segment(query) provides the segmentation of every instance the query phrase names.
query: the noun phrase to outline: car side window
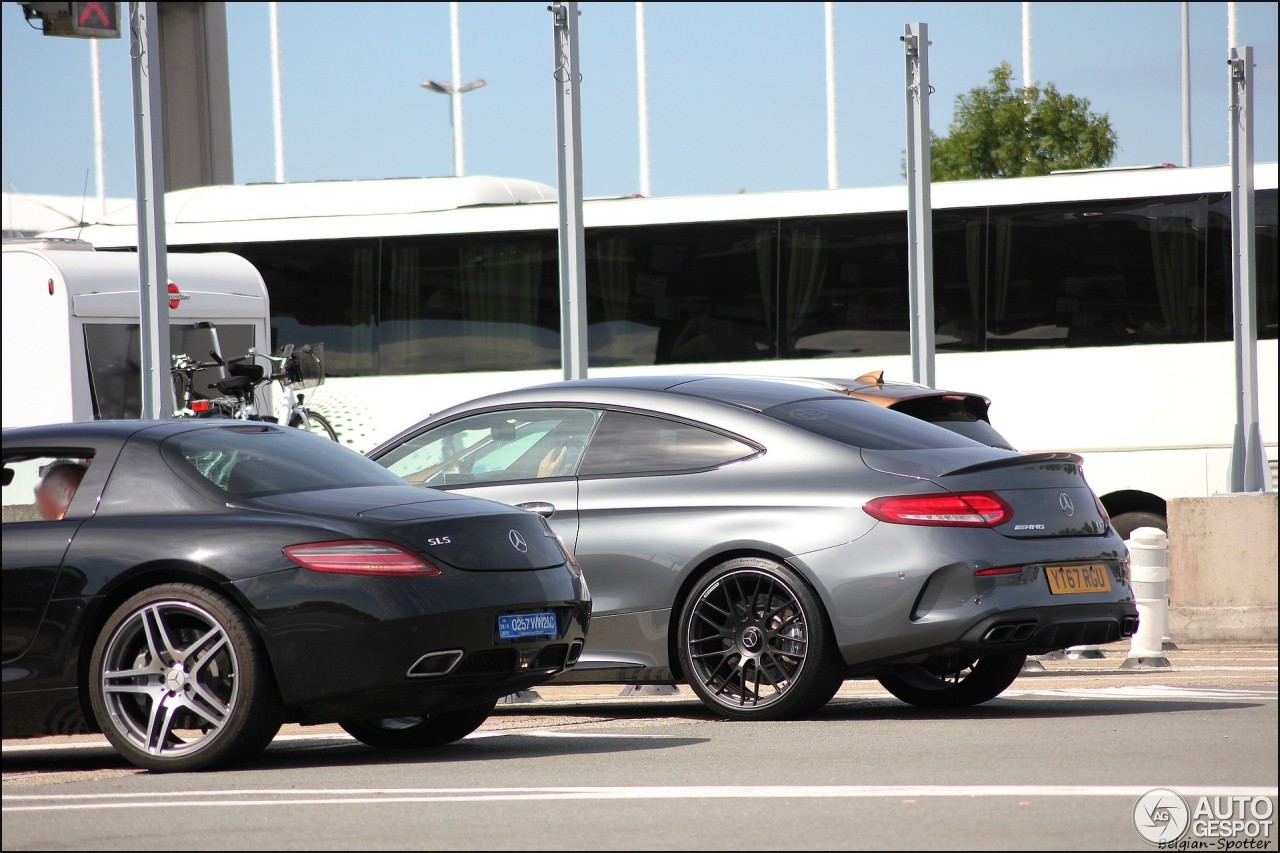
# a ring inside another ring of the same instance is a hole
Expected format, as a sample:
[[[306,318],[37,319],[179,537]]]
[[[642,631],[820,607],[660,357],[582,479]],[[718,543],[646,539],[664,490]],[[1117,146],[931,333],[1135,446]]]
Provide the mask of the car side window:
[[[62,519],[93,457],[87,455],[45,454],[6,459],[4,463],[3,510],[3,523]]]
[[[696,425],[635,413],[610,411],[605,414],[585,454],[579,476],[590,476],[663,473],[709,469],[754,455],[758,449],[729,436]]]
[[[573,476],[600,415],[598,410],[574,408],[530,408],[481,413],[457,419],[428,430],[409,440],[377,461],[408,482],[432,486],[445,486],[492,482],[503,482]]]

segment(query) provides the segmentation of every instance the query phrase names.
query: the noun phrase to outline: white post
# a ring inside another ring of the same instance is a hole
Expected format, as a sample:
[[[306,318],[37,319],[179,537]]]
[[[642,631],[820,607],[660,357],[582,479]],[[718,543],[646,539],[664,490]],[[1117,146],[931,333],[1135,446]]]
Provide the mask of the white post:
[[[836,98],[834,16],[834,2],[824,2],[824,9],[826,70],[827,157],[828,189],[838,188],[838,171],[836,119]]]
[[[1139,616],[1138,631],[1131,637],[1131,648],[1121,669],[1165,667],[1171,666],[1164,654],[1164,639],[1168,632],[1168,583],[1169,575],[1167,535],[1158,528],[1144,527],[1133,531],[1126,542],[1130,556],[1131,583]]]
[[[559,263],[561,294],[561,341],[563,375],[566,380],[586,379],[588,364],[583,207],[578,36],[579,14],[577,2],[557,2],[548,7],[553,15],[557,128],[557,155],[559,235]]]
[[[93,99],[94,150],[96,179],[97,213],[93,221],[100,221],[105,213],[106,195],[105,183],[104,128],[103,121],[99,39],[90,39],[91,75],[92,79]]]
[[[934,364],[933,251],[932,247],[930,129],[928,104],[931,89],[928,77],[928,24],[907,24],[904,38],[906,66],[907,143],[906,147],[908,235],[909,248],[910,342],[914,383],[934,387]]]
[[[130,2],[135,148],[135,161],[140,301],[141,384],[142,395],[141,418],[171,418],[173,409],[170,342],[167,309],[168,300],[167,251],[164,216],[164,180],[162,104],[159,58],[159,15],[157,2]]]
[[[453,175],[464,176],[462,97],[462,86],[459,21],[459,2],[449,2],[450,16],[453,84],[450,94],[451,122],[453,141]]]
[[[1236,393],[1236,418],[1230,474],[1230,492],[1264,492],[1269,482],[1267,462],[1260,434],[1258,392],[1255,206],[1254,181],[1253,86],[1254,76],[1253,47],[1243,46],[1230,49],[1228,66],[1230,70],[1229,127],[1231,187],[1232,280]]]
[[[1189,3],[1184,0],[1181,4],[1182,66],[1182,117],[1183,121],[1182,136],[1182,166],[1187,167],[1192,167],[1191,106],[1190,41],[1189,12]]]
[[[278,11],[279,2],[268,2],[271,64],[275,169],[275,183],[282,183],[286,182],[285,169],[282,113],[282,99]]]
[[[640,186],[638,191],[642,196],[649,197],[651,192],[647,80],[646,32],[645,21],[645,3],[635,2],[636,24],[637,82],[638,100],[639,155]]]
[[[1022,2],[1022,82],[1024,88],[1034,85],[1034,79],[1032,65],[1031,32],[1031,2]]]

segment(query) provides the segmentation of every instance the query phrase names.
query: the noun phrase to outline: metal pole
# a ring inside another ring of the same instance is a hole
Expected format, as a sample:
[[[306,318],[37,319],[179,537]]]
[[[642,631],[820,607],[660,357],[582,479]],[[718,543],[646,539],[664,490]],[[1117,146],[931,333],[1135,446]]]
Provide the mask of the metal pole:
[[[928,79],[928,46],[927,23],[907,24],[904,38],[906,65],[907,144],[906,148],[907,172],[910,307],[910,334],[913,381],[931,387],[935,385],[934,374],[933,258],[930,185],[931,181],[930,134],[928,102],[931,89]]]
[[[834,2],[824,2],[825,47],[826,61],[827,154],[828,189],[838,188],[838,173],[836,131],[836,120],[834,14]]]
[[[1232,213],[1231,220],[1235,363],[1236,371],[1236,424],[1233,442],[1230,481],[1230,492],[1260,492],[1266,489],[1267,461],[1263,452],[1259,424],[1257,347],[1253,112],[1253,48],[1246,46],[1231,49],[1228,63],[1230,71],[1230,160],[1232,183]]]
[[[1182,70],[1182,159],[1184,167],[1192,167],[1191,106],[1190,44],[1189,9],[1189,2],[1181,2]]]
[[[453,176],[464,176],[462,110],[462,87],[459,22],[459,2],[449,2],[450,16],[453,84],[449,94],[450,100],[451,123],[453,146]]]
[[[553,3],[549,8],[553,15],[557,125],[557,158],[559,229],[559,261],[561,292],[561,331],[563,372],[566,380],[586,378],[588,365],[582,178],[578,44],[579,11],[577,2]]]
[[[1022,2],[1022,64],[1023,88],[1031,87],[1034,83],[1032,64],[1031,33],[1031,2]]]
[[[635,2],[636,20],[636,48],[637,58],[638,104],[640,194],[646,197],[651,195],[649,138],[648,112],[645,7],[644,2]]]
[[[171,417],[173,409],[171,358],[167,309],[168,285],[164,212],[164,179],[161,78],[159,71],[159,15],[157,2],[130,2],[135,145],[135,162],[140,284],[140,314],[142,419]]]
[[[94,221],[99,221],[105,215],[106,193],[105,184],[104,127],[103,122],[99,39],[90,39],[91,76],[92,78],[93,100],[94,152],[95,157],[96,189],[98,210]]]
[[[281,78],[278,13],[279,2],[268,2],[272,82],[273,118],[275,165],[275,183],[282,183],[286,182],[285,169],[283,131]]]

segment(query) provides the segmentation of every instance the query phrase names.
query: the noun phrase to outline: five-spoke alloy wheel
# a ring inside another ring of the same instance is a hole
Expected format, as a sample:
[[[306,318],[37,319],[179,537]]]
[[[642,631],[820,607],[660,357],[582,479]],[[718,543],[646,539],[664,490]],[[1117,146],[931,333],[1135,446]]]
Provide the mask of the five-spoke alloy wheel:
[[[819,600],[800,576],[786,566],[764,559],[743,557],[727,561],[706,574],[692,590],[683,607],[679,625],[678,650],[685,677],[704,703],[726,716],[739,719],[770,720],[806,715],[827,703],[843,681],[843,663],[834,644],[828,618]]]
[[[165,584],[143,591],[123,603],[106,622],[93,649],[90,676],[90,697],[96,719],[113,746],[131,763],[155,771],[188,771],[228,765],[262,751],[280,728],[281,707],[264,653],[243,612],[230,599],[202,587],[188,584]]]

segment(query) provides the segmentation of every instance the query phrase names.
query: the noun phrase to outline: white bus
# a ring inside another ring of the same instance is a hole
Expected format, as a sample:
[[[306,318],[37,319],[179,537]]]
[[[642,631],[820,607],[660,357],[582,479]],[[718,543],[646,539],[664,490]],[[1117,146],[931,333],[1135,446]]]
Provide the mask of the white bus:
[[[937,387],[986,394],[995,426],[1022,451],[1069,450],[1084,454],[1090,480],[1112,514],[1132,523],[1162,522],[1169,497],[1206,495],[1226,489],[1235,415],[1229,169],[1215,168],[1110,170],[1020,179],[940,183],[933,186]],[[270,289],[274,343],[325,343],[327,384],[311,400],[350,446],[363,451],[434,411],[491,392],[560,378],[556,195],[551,187],[526,181],[470,177],[211,187],[169,193],[165,202],[170,251],[232,251],[258,267]],[[905,189],[898,187],[700,197],[592,199],[585,203],[590,375],[622,371],[852,377],[880,369],[889,380],[910,380]],[[1273,162],[1255,169],[1259,389],[1262,437],[1274,476],[1277,452],[1277,167]],[[136,246],[132,209],[71,233],[106,249]]]

